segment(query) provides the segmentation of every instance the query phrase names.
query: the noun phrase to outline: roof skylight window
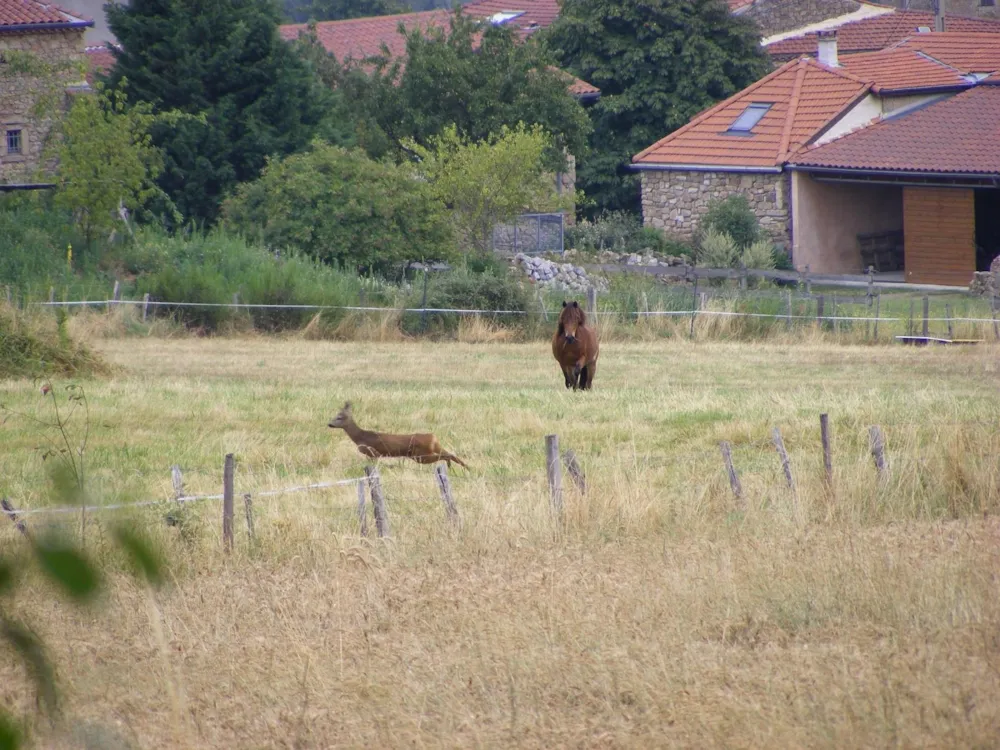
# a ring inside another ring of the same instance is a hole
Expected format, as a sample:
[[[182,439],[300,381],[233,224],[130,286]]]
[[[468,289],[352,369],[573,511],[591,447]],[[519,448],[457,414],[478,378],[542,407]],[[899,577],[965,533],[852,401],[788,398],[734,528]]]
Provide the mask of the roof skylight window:
[[[734,134],[750,134],[752,130],[773,105],[770,103],[751,103],[747,107],[733,123],[726,132]]]
[[[525,11],[501,11],[494,14],[488,18],[489,22],[494,25],[501,25],[517,18],[525,13]]]

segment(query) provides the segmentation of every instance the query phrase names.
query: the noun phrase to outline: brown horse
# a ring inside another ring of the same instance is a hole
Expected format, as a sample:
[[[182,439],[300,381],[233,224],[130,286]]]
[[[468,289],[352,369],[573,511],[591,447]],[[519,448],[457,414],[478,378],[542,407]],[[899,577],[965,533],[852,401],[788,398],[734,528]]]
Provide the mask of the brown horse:
[[[588,326],[585,313],[575,300],[569,304],[564,301],[558,324],[558,328],[552,340],[553,353],[563,372],[567,388],[587,390],[591,388],[596,371],[599,346],[595,330]]]

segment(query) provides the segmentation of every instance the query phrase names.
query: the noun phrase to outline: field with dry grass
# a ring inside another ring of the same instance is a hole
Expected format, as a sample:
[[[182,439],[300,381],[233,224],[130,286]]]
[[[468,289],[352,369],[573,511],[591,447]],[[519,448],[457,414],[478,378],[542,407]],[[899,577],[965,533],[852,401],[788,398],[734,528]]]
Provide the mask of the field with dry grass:
[[[381,468],[393,532],[389,541],[359,537],[354,486],[257,499],[255,544],[240,523],[233,555],[223,554],[218,501],[186,505],[174,527],[163,523],[171,504],[129,512],[162,546],[171,569],[164,589],[148,591],[123,575],[104,535],[109,512],[90,516],[87,548],[107,568],[110,585],[100,605],[79,610],[58,602],[41,584],[14,601],[15,613],[31,618],[52,648],[71,721],[57,728],[35,720],[37,747],[117,747],[170,748],[359,747],[996,747],[1000,741],[1000,453],[997,348],[838,347],[818,336],[798,343],[621,342],[607,337],[593,393],[567,393],[545,343],[332,342],[268,338],[94,339],[93,344],[115,367],[110,378],[83,382],[90,400],[89,489],[96,503],[171,497],[170,465],[181,466],[189,493],[219,493],[224,453],[235,453],[237,494],[362,475],[364,462],[345,435],[325,425],[347,399],[362,427],[398,432],[431,431],[472,466],[450,472],[463,526],[450,528],[429,467],[387,461]],[[0,426],[0,492],[25,510],[43,508],[48,494],[38,435],[23,418]],[[575,452],[588,475],[586,496],[567,485],[563,521],[551,517],[545,480],[544,435],[554,433]],[[36,699],[19,664],[6,651],[0,663],[0,703],[32,723]],[[0,400],[24,413],[44,414],[36,385],[22,381],[0,382]],[[887,438],[888,476],[879,481],[868,448],[868,427],[881,424]],[[829,412],[833,438],[834,483],[825,484],[817,416]],[[729,440],[747,502],[735,502],[717,446]],[[777,425],[788,449],[797,488],[789,490],[769,437]],[[33,529],[54,522],[75,530],[77,517],[27,515]],[[5,521],[0,544],[14,549],[20,538]],[[491,331],[466,329],[466,341],[489,340]]]

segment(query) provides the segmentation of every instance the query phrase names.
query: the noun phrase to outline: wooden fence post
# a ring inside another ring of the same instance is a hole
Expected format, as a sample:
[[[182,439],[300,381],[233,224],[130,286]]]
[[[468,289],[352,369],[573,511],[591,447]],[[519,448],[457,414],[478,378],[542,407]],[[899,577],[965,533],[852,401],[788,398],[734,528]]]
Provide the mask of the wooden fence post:
[[[253,513],[253,507],[251,494],[247,493],[243,495],[248,531],[248,535],[251,541],[255,541],[255,529]]]
[[[780,431],[778,427],[774,427],[772,431],[772,439],[777,452],[780,458],[788,487],[794,491],[795,485],[791,469],[790,462]]]
[[[232,552],[233,543],[233,525],[234,509],[233,504],[234,496],[233,480],[234,464],[233,453],[225,455],[223,485],[223,539],[226,553]]]
[[[595,321],[592,325],[596,325],[597,309],[597,290],[595,286],[590,286],[588,289],[588,311],[590,315],[594,317]]]
[[[929,296],[923,296],[923,304],[922,335],[926,339],[929,335]]]
[[[18,530],[25,538],[30,540],[30,535],[24,522],[18,518],[16,510],[6,497],[5,498],[0,499],[0,506]]]
[[[698,309],[698,277],[696,271],[694,275],[694,280],[692,304],[692,308],[689,337],[693,339],[695,332],[695,322]]]
[[[996,313],[997,309],[997,297],[995,293],[992,298],[991,309],[991,314],[996,341],[1000,341],[1000,324],[998,321]]]
[[[235,306],[239,306],[240,302],[240,297],[239,292],[235,292],[232,297],[232,305]]]
[[[824,295],[819,295],[817,298],[817,326],[822,329],[822,322],[824,317],[825,297]]]
[[[107,311],[110,312],[112,306],[117,306],[118,302],[120,298],[120,283],[117,279],[114,283],[111,300],[108,301],[107,306]]]
[[[884,477],[887,471],[884,451],[885,445],[884,436],[880,427],[876,425],[870,427],[870,438],[871,452],[879,475]]]
[[[879,289],[876,294],[875,307],[875,311],[874,332],[873,341],[877,342],[879,334],[880,305],[881,295],[881,289]]]
[[[909,316],[907,326],[907,335],[911,337],[914,333],[914,302],[913,298],[910,298],[909,303]]]
[[[792,296],[790,290],[786,290],[786,310],[787,314],[786,321],[786,330],[791,330],[792,322]]]
[[[171,468],[171,475],[173,490],[174,490],[175,500],[183,497],[184,491],[182,475],[180,467],[174,464]]]
[[[873,296],[874,278],[874,267],[870,265],[866,269],[867,281],[867,294],[866,294],[868,306],[871,306]]]
[[[805,267],[805,274],[806,294],[811,296],[811,287],[810,270],[810,266],[807,264]]]
[[[545,436],[547,472],[548,481],[550,492],[550,499],[552,510],[560,516],[563,511],[563,504],[561,478],[561,466],[559,460],[558,435],[553,434]]]
[[[365,472],[370,489],[375,519],[377,534],[381,538],[390,536],[390,527],[383,493],[380,481],[380,476],[377,467],[369,465],[365,467]]]
[[[722,441],[719,445],[727,472],[731,488],[734,495],[737,500],[742,501],[743,497],[742,488],[732,460],[731,449],[730,443],[726,441]]]
[[[357,493],[358,497],[357,512],[359,520],[360,532],[361,536],[366,537],[368,533],[366,506],[366,479],[359,479],[357,483]]]
[[[12,303],[12,299],[11,290],[9,285],[5,285],[5,291],[6,303],[10,306]]]
[[[458,511],[452,495],[446,464],[438,464],[435,468],[435,474],[440,492],[444,503],[449,520],[456,525],[460,523]]]
[[[49,303],[50,305],[54,305],[55,301],[55,290],[54,286],[50,286],[49,295]]]
[[[150,298],[149,292],[145,293],[143,298],[142,315],[142,322],[145,323],[147,319],[148,310]]]
[[[828,415],[824,412],[820,417],[821,438],[823,450],[825,476],[825,480],[828,486],[832,486],[833,477],[832,468],[832,459]]]
[[[953,340],[954,336],[954,332],[952,316],[952,308],[950,304],[945,304],[945,311],[947,323],[947,328],[948,336],[949,340]]]
[[[570,450],[566,450],[562,455],[567,471],[582,494],[586,494],[586,482],[585,475],[575,455],[574,451]]]

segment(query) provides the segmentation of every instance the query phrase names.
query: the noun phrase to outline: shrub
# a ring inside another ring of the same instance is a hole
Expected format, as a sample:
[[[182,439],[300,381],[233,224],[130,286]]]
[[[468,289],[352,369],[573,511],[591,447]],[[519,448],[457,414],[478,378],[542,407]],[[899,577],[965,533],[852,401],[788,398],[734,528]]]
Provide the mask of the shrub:
[[[776,246],[772,250],[774,264],[774,268],[778,270],[794,270],[794,266],[788,253],[783,249]]]
[[[720,201],[716,200],[711,202],[700,224],[700,229],[703,235],[710,230],[729,235],[735,243],[738,249],[743,249],[749,246],[760,238],[760,228],[758,220],[752,210],[746,197],[740,194],[734,194]]]
[[[427,307],[449,309],[501,310],[519,312],[527,311],[530,306],[530,299],[527,292],[519,282],[507,273],[499,276],[492,273],[477,274],[464,270],[456,270],[430,276],[428,284]],[[430,313],[425,317],[428,330],[456,330],[460,319],[459,315],[451,313]],[[404,316],[403,326],[405,331],[412,333],[420,331],[423,326],[419,313]],[[524,314],[490,316],[491,320],[508,324],[524,324]],[[415,284],[407,307],[419,307],[422,300],[422,284]]]
[[[710,227],[703,233],[696,257],[697,265],[708,268],[730,268],[735,266],[739,257],[739,250],[733,238],[728,234]]]
[[[604,212],[592,221],[584,219],[566,230],[566,245],[582,252],[595,253],[607,250],[618,252],[630,252],[629,248],[633,245],[634,239],[641,229],[640,221],[634,214],[623,211]]]
[[[361,150],[348,150],[316,142],[308,151],[277,161],[269,161],[258,181],[242,184],[222,208],[227,226],[259,239],[268,247],[299,251],[322,262],[342,265],[346,268],[384,268],[407,260],[442,261],[453,256],[453,245],[444,205],[435,198],[430,186],[408,167],[370,160]]]
[[[760,239],[745,248],[740,255],[739,261],[746,269],[769,270],[774,268],[774,247],[772,241],[765,239]]]
[[[101,359],[85,346],[73,341],[66,330],[64,314],[60,311],[54,321],[50,314],[29,316],[4,303],[0,303],[0,378],[35,377],[54,375],[82,375],[103,373],[108,369]]]

